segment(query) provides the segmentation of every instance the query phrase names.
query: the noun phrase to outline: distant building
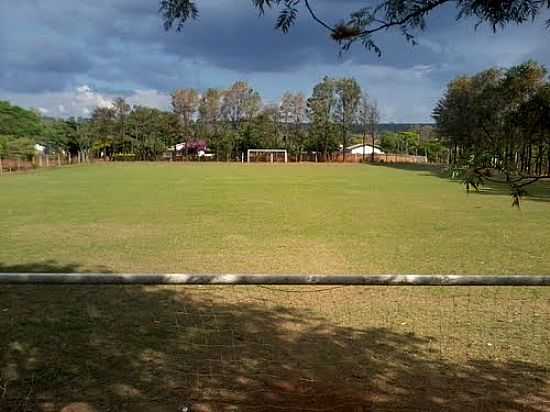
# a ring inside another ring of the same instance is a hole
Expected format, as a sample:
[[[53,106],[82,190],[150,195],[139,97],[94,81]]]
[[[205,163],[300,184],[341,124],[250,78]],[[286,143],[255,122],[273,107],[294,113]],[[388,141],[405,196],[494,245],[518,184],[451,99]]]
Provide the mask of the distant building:
[[[46,151],[46,146],[41,145],[39,144],[35,144],[34,147],[35,151],[40,154],[44,154]]]
[[[384,152],[381,147],[375,145],[373,149],[373,146],[368,144],[362,145],[364,144],[354,144],[356,145],[348,146],[346,149],[346,153],[349,153],[355,155],[372,155],[374,149],[374,155],[380,155],[384,154]]]
[[[164,153],[163,157],[166,159],[172,158],[175,152],[175,156],[181,158],[186,152],[186,146],[187,148],[187,154],[190,156],[196,156],[200,158],[213,158],[216,156],[212,153],[209,154],[206,140],[192,140],[187,143],[183,142],[167,148],[167,152]]]

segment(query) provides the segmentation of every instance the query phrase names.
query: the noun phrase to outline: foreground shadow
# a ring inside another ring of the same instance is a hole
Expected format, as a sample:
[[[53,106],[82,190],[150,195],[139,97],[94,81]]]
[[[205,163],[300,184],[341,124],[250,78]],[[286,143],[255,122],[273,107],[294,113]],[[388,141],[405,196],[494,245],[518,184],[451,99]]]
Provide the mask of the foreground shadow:
[[[96,267],[92,270],[84,270],[80,264],[74,263],[61,264],[53,260],[44,260],[46,261],[17,264],[7,264],[0,262],[0,273],[84,273],[88,272],[111,273],[111,270],[105,266],[100,266]]]
[[[258,288],[236,287],[118,287],[0,286],[0,411],[28,411],[98,412],[103,411],[409,411],[542,411],[550,409],[549,370],[529,363],[472,359],[461,363],[442,359],[432,351],[434,338],[377,327],[350,328],[318,316],[311,311],[295,308],[292,302],[271,299]]]

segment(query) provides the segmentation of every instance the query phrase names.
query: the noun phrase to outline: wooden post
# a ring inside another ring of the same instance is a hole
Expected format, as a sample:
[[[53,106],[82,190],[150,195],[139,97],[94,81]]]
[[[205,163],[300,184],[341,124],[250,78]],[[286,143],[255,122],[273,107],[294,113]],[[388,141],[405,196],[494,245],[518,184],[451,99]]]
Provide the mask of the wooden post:
[[[61,158],[59,152],[57,155],[57,163],[58,167],[61,166]]]
[[[0,155],[0,176],[4,175],[3,174],[3,170],[2,159]]]

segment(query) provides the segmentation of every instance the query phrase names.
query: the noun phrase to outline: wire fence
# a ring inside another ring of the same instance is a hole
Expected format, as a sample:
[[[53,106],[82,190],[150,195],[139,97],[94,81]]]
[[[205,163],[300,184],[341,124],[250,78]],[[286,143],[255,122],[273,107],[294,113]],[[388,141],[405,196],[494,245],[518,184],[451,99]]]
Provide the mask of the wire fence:
[[[85,163],[89,163],[91,160],[78,155],[73,157],[64,155],[35,155],[31,157],[12,157],[8,158],[0,156],[0,175],[21,172],[26,172],[37,169],[46,168],[51,168]]]
[[[458,282],[463,277],[356,276],[347,284],[334,276],[307,276],[300,285],[296,276],[282,276],[271,282],[261,282],[262,277],[235,275],[153,275],[135,280],[135,275],[87,274],[0,274],[0,411],[402,411],[550,411],[550,291],[548,277],[531,277],[520,286],[517,277],[473,277],[469,287]]]

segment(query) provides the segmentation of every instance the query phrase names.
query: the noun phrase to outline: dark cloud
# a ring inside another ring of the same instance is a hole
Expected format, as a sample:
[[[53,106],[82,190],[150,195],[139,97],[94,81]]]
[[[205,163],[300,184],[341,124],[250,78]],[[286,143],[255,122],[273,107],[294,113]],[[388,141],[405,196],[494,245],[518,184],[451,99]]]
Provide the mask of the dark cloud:
[[[550,63],[543,25],[512,28],[495,35],[488,29],[473,30],[474,21],[455,22],[455,9],[447,7],[432,14],[427,32],[417,34],[419,45],[412,47],[399,33],[385,32],[377,39],[384,53],[380,58],[356,45],[351,51],[339,57],[338,48],[321,27],[304,14],[299,17],[298,24],[286,35],[273,29],[277,12],[269,10],[262,18],[247,0],[200,0],[199,4],[201,12],[200,19],[191,23],[180,33],[164,31],[158,9],[159,0],[97,0],[90,2],[67,0],[19,0],[15,2],[0,1],[0,92],[17,98],[17,94],[60,93],[84,84],[93,86],[95,90],[109,94],[132,95],[137,90],[154,90],[165,93],[178,87],[199,87],[225,86],[238,78],[249,80],[271,101],[278,97],[284,89],[297,88],[308,94],[312,85],[324,74],[337,75],[345,73],[361,79],[368,90],[376,91],[395,120],[428,119],[435,97],[449,80],[458,74],[481,70],[490,65],[502,66],[519,63],[529,58],[537,58],[543,63]],[[315,4],[318,15],[330,22],[336,22],[353,10],[364,5],[365,0],[317,0]],[[399,103],[390,102],[390,97],[401,94]],[[401,102],[410,102],[408,108]],[[401,91],[394,90],[400,84]]]

